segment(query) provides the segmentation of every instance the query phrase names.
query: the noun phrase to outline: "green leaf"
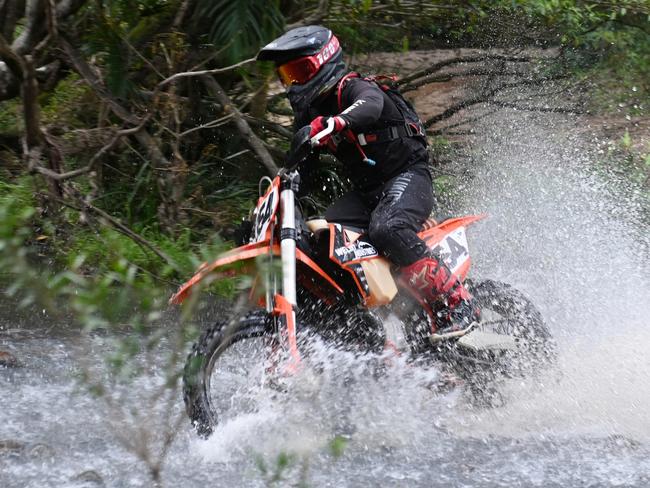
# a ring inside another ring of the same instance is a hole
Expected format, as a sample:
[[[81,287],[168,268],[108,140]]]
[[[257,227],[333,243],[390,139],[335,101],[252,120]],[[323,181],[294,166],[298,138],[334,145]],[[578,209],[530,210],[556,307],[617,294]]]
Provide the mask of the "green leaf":
[[[265,43],[281,32],[284,25],[284,18],[279,8],[278,0],[200,0],[197,10],[198,21],[209,25],[209,39],[217,47],[226,51],[231,61],[239,59],[256,51]]]
[[[336,436],[332,440],[329,445],[330,450],[332,454],[336,459],[342,456],[346,447],[348,443],[348,440],[340,436]]]
[[[632,146],[632,141],[629,133],[626,129],[625,133],[622,138],[621,141],[622,146],[626,149],[628,149]]]
[[[404,35],[402,39],[402,49],[401,47],[402,52],[408,52],[409,50],[409,40],[408,36]]]

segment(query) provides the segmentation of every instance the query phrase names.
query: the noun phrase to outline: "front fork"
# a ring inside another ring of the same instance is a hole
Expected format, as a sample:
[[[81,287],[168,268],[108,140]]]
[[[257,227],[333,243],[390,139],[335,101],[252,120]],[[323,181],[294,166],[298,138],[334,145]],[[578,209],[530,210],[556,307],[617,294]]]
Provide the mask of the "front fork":
[[[288,368],[289,372],[295,372],[300,363],[300,356],[297,345],[296,324],[297,291],[296,280],[296,241],[297,237],[295,207],[295,197],[299,184],[299,174],[295,171],[283,174],[280,198],[281,226],[280,230],[282,277],[282,294],[276,294],[273,298],[273,306],[272,313],[282,343],[288,348],[291,358]]]

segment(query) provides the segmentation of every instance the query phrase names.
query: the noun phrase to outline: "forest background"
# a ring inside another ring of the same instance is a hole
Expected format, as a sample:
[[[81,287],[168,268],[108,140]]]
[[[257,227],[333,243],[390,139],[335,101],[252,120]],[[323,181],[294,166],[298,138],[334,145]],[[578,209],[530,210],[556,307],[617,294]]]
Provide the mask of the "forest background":
[[[583,113],[647,115],[650,72],[650,8],[644,0],[596,1],[569,0],[435,1],[149,0],[5,0],[0,3],[0,181],[1,235],[4,240],[17,237],[17,228],[27,228],[11,246],[5,241],[2,278],[6,283],[15,280],[15,252],[20,251],[28,261],[57,272],[76,265],[84,255],[83,272],[106,272],[116,260],[124,260],[158,284],[172,285],[189,274],[201,258],[200,248],[230,240],[257,195],[257,182],[263,174],[273,174],[281,164],[292,133],[291,112],[271,66],[251,60],[259,48],[285,30],[299,25],[320,23],[333,29],[341,41],[352,67],[362,54],[391,50],[397,56],[406,51],[477,47],[479,54],[455,56],[405,75],[400,83],[404,92],[451,81],[467,85],[500,76],[498,62],[534,63],[534,73],[469,95],[426,119],[437,161],[463,144],[458,132],[465,109],[476,105],[502,103],[496,96],[503,88],[564,78],[579,102],[571,109]],[[337,176],[336,162],[327,159],[320,174],[325,190],[311,196],[314,214],[348,183]],[[649,148],[621,133],[623,150],[634,146],[636,152],[619,155],[622,163],[639,178],[647,177]],[[526,48],[547,49],[554,54],[536,59],[524,53]],[[530,110],[564,110],[547,105]],[[467,69],[450,73],[444,69],[459,66]],[[453,182],[441,188],[453,192]]]

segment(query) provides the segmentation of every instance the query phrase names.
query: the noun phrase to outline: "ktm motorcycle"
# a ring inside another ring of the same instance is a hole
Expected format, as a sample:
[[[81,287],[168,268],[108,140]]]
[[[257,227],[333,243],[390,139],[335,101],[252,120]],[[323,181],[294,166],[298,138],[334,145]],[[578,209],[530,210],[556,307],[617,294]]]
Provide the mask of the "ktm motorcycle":
[[[474,283],[466,279],[471,263],[465,229],[486,216],[468,216],[449,219],[439,223],[428,220],[419,234],[435,255],[444,260],[451,270],[465,282],[481,308],[481,320],[454,332],[438,333],[436,313],[412,291],[417,284],[400,278],[399,273],[376,249],[360,229],[352,229],[321,219],[304,220],[296,197],[300,181],[298,167],[322,138],[332,133],[334,125],[332,121],[323,131],[310,139],[309,126],[296,132],[285,166],[273,180],[265,176],[261,183],[269,186],[262,193],[252,214],[251,233],[247,243],[220,256],[211,263],[205,263],[169,300],[176,305],[183,302],[200,283],[214,279],[220,271],[231,267],[230,273],[257,273],[248,293],[252,305],[247,312],[220,321],[203,331],[188,357],[184,372],[183,394],[188,415],[200,436],[208,436],[229,409],[248,408],[242,392],[250,381],[264,382],[278,376],[291,375],[300,370],[309,351],[309,338],[316,336],[326,342],[365,353],[389,351],[393,354],[406,354],[415,361],[433,361],[442,363],[469,380],[490,375],[509,376],[534,372],[553,357],[553,341],[540,313],[527,297],[507,284],[489,280]]]

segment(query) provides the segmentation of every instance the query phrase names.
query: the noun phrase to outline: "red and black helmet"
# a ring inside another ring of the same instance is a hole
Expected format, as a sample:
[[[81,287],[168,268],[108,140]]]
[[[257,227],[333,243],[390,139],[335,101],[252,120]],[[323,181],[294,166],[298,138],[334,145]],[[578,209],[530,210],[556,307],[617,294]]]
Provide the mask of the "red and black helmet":
[[[302,112],[308,110],[309,106],[333,88],[346,72],[346,68],[342,58],[343,54],[338,40],[329,29],[321,26],[307,26],[293,29],[284,34],[261,49],[257,56],[257,60],[266,60],[275,62],[279,77],[287,89],[287,95],[295,112]]]

